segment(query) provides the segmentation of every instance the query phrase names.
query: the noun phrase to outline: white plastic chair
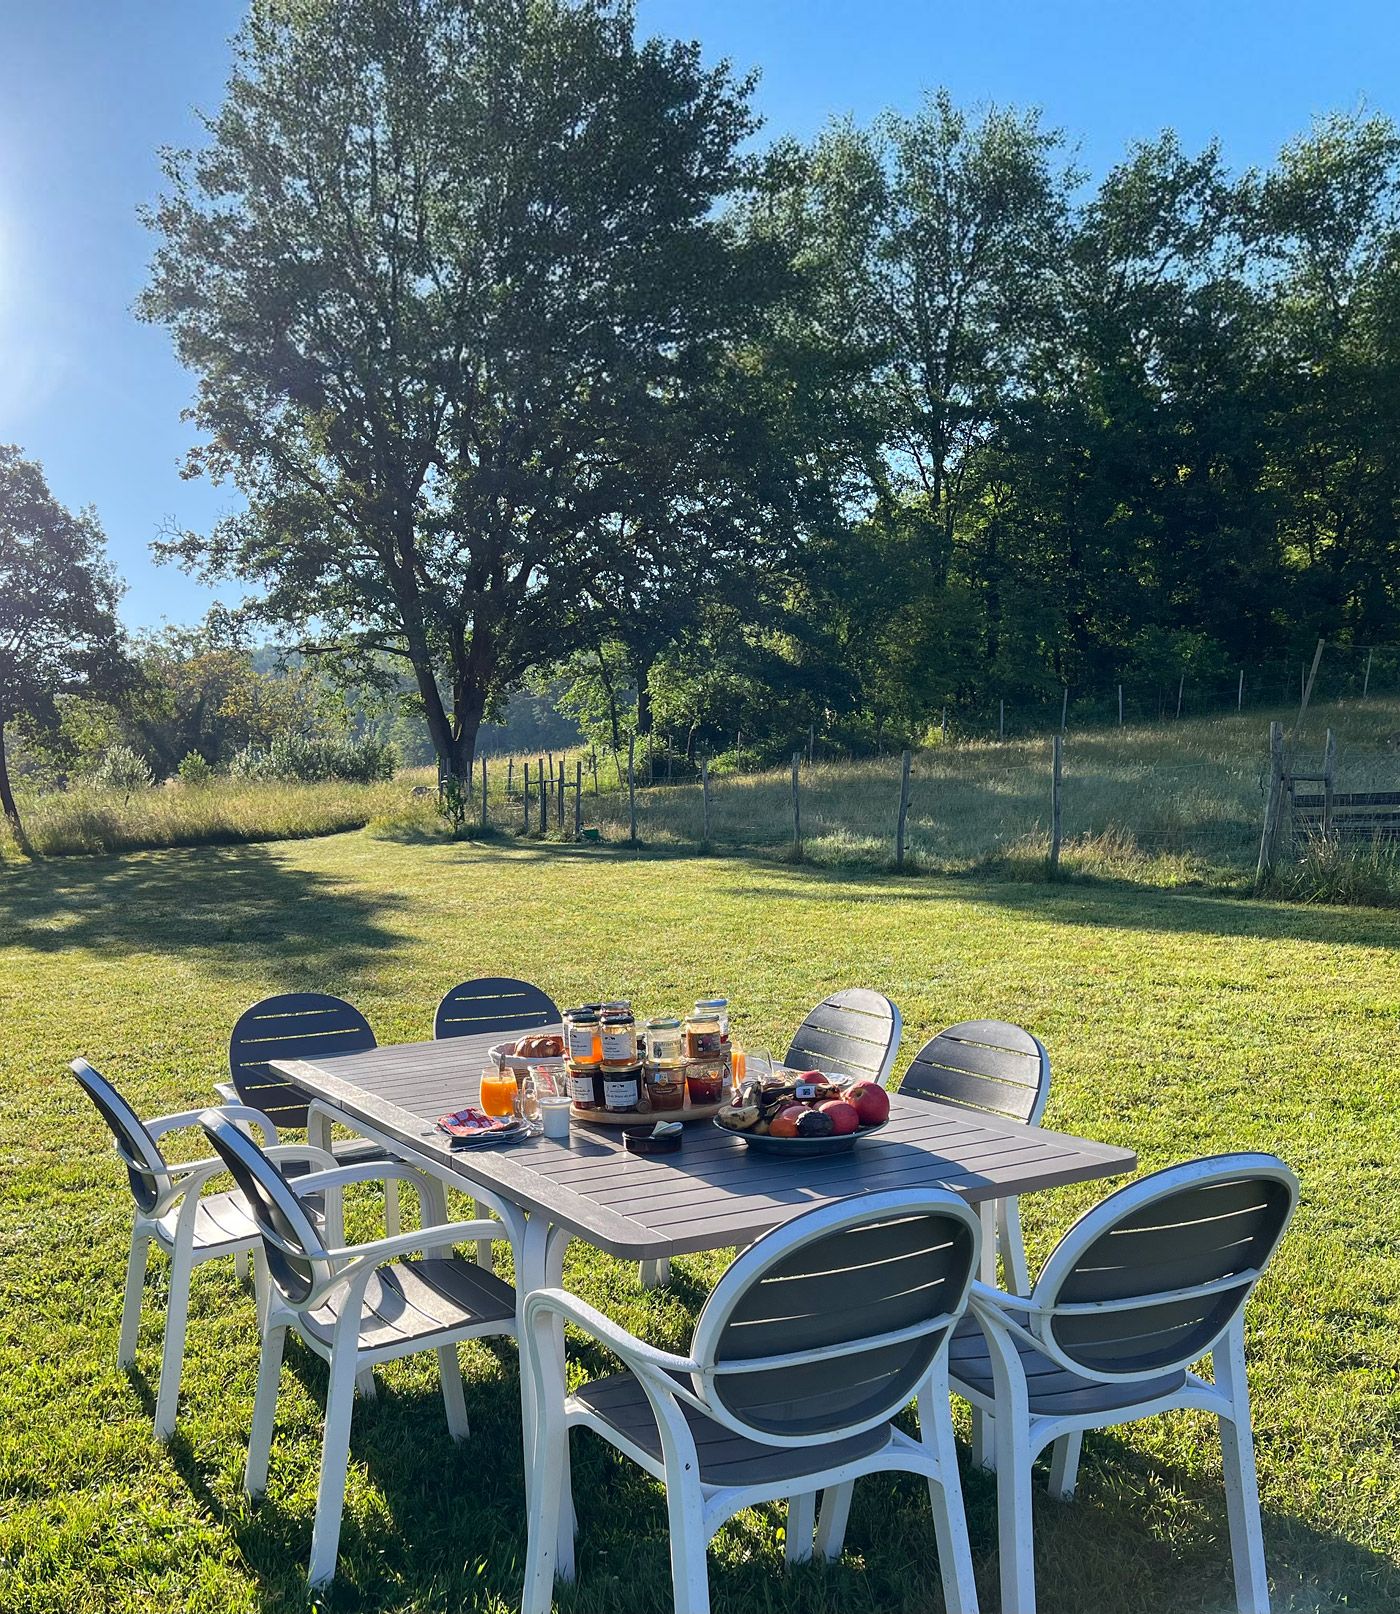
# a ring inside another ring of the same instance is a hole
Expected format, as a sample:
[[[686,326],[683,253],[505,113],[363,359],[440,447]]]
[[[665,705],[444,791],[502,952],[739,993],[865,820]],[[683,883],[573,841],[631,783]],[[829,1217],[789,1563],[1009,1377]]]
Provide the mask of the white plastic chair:
[[[1049,1098],[1051,1070],[1048,1053],[1038,1038],[1020,1026],[1000,1021],[981,1020],[958,1023],[940,1032],[918,1051],[900,1084],[899,1093],[946,1105],[1039,1126]],[[1013,1196],[990,1202],[986,1208],[996,1223],[996,1241],[984,1240],[982,1279],[994,1283],[996,1254],[1001,1255],[1009,1288],[1014,1294],[1027,1295],[1030,1287],[1017,1199]]]
[[[973,1284],[970,1313],[953,1338],[949,1370],[953,1390],[994,1419],[1002,1606],[1019,1614],[1035,1614],[1030,1470],[1038,1452],[1053,1446],[1049,1490],[1062,1500],[1073,1494],[1083,1430],[1117,1425],[1181,1406],[1206,1409],[1219,1419],[1236,1593],[1240,1614],[1267,1614],[1269,1602],[1244,1355],[1243,1308],[1286,1228],[1297,1201],[1298,1181],[1284,1163],[1269,1154],[1239,1153],[1198,1160],[1156,1172],[1113,1194],[1074,1223],[1051,1255],[1028,1298]],[[1213,1383],[1190,1370],[1206,1354],[1213,1359]]]
[[[515,1335],[516,1292],[493,1273],[452,1254],[452,1244],[500,1231],[492,1221],[445,1222],[445,1193],[438,1182],[390,1162],[368,1162],[315,1173],[290,1186],[246,1133],[216,1110],[200,1117],[209,1139],[251,1206],[263,1246],[269,1285],[245,1479],[246,1493],[256,1497],[265,1491],[285,1338],[290,1327],[329,1364],[329,1385],[309,1575],[312,1587],[326,1584],[335,1576],[355,1390],[372,1391],[374,1365],[430,1349],[436,1351],[449,1432],[458,1441],[469,1433],[457,1348],[459,1341],[490,1335]],[[357,1246],[329,1247],[323,1240],[302,1196],[322,1192],[333,1202],[346,1185],[389,1178],[412,1183],[418,1191],[423,1228]],[[417,1249],[427,1252],[424,1260],[400,1260]]]
[[[154,1423],[155,1437],[167,1441],[175,1431],[186,1336],[190,1285],[194,1266],[213,1259],[254,1253],[255,1283],[261,1307],[264,1291],[259,1235],[246,1202],[238,1192],[204,1192],[210,1179],[225,1175],[224,1163],[216,1156],[175,1164],[166,1161],[157,1140],[170,1132],[199,1125],[203,1111],[191,1111],[142,1120],[113,1085],[85,1059],[73,1059],[70,1069],[109,1127],[126,1171],[135,1208],[118,1345],[118,1367],[125,1369],[134,1365],[149,1249],[154,1242],[172,1259]],[[230,1105],[222,1112],[241,1124],[259,1129],[268,1144],[268,1160],[325,1167],[335,1163],[324,1151],[304,1144],[278,1145],[274,1125],[261,1113],[241,1105]]]
[[[687,1357],[649,1347],[561,1288],[537,1290],[526,1298],[521,1345],[523,1371],[531,1373],[538,1411],[522,1614],[548,1614],[556,1568],[568,1576],[573,1565],[555,1562],[568,1466],[568,1429],[588,1426],[666,1486],[676,1614],[709,1614],[706,1544],[727,1517],[761,1501],[788,1498],[787,1558],[811,1558],[817,1492],[828,1490],[815,1545],[824,1557],[838,1556],[855,1478],[892,1469],[923,1474],[929,1483],[946,1606],[951,1611],[975,1611],[976,1597],[954,1447],[946,1372],[947,1342],[963,1309],[981,1238],[977,1216],[950,1193],[932,1190],[875,1193],[808,1212],[760,1239],[732,1263],[701,1312]],[[586,1385],[566,1399],[547,1389],[558,1317],[578,1326],[620,1358],[627,1371]],[[921,1411],[921,1440],[906,1437],[889,1420],[917,1394]]]

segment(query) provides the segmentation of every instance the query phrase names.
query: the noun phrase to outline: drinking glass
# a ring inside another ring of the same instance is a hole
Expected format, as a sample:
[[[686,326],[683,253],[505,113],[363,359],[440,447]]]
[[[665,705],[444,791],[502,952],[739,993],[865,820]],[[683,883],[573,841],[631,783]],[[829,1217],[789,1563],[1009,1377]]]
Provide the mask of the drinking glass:
[[[515,1111],[518,1089],[515,1074],[508,1070],[484,1069],[481,1074],[480,1091],[480,1106],[487,1115],[495,1117],[510,1117]]]

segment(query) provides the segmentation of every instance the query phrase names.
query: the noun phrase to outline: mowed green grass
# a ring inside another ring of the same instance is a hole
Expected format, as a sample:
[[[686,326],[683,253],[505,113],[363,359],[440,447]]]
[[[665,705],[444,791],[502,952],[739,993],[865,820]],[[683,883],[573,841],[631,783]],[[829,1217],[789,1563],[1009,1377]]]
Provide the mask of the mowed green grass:
[[[1127,889],[844,873],[749,860],[628,857],[618,850],[397,844],[361,836],[76,861],[0,872],[0,1241],[0,1607],[9,1613],[303,1608],[325,1372],[302,1348],[288,1348],[267,1498],[250,1507],[239,1490],[258,1351],[251,1297],[223,1263],[196,1273],[179,1437],[168,1451],[152,1442],[149,1422],[166,1270],[155,1260],[136,1379],[113,1366],[130,1203],[96,1118],[64,1068],[81,1051],[119,1082],[147,1115],[208,1099],[235,1015],[260,994],[291,988],[329,989],[360,1004],[385,1042],[426,1037],[437,995],[459,977],[494,971],[539,979],[559,1001],[624,993],[648,1013],[727,991],[742,1038],[780,1044],[812,1001],[845,982],[872,983],[894,996],[907,1022],[901,1064],[941,1024],[976,1015],[1002,1015],[1035,1028],[1055,1061],[1047,1125],[1137,1147],[1144,1168],[1233,1147],[1278,1150],[1303,1178],[1303,1206],[1250,1310],[1248,1338],[1268,1554],[1279,1610],[1385,1610],[1400,1605],[1400,1296],[1395,1059],[1400,970],[1393,916]],[[473,1440],[457,1449],[447,1439],[430,1356],[383,1369],[378,1403],[357,1407],[336,1610],[489,1610],[516,1607],[523,1549],[516,1352],[507,1342],[463,1348]],[[1181,1413],[1087,1439],[1080,1494],[1067,1506],[1036,1495],[1037,1562],[1043,1611],[1212,1611],[1233,1607],[1218,1446],[1205,1416]],[[711,1551],[714,1608],[754,1614],[918,1614],[941,1607],[925,1494],[913,1480],[866,1479],[858,1489],[846,1555],[837,1566],[783,1570],[779,1510],[755,1510],[726,1526]],[[669,1607],[665,1517],[658,1488],[587,1435],[576,1436],[580,1576],[560,1607],[609,1614]],[[683,1258],[668,1290],[643,1293],[633,1269],[574,1245],[566,1281],[629,1327],[666,1346],[681,1346],[723,1258]],[[1032,1196],[1022,1203],[1033,1263],[1107,1184]],[[964,1474],[983,1607],[996,1607],[994,1481]],[[609,1371],[607,1358],[575,1343],[571,1373]],[[367,1197],[355,1230],[371,1234]]]

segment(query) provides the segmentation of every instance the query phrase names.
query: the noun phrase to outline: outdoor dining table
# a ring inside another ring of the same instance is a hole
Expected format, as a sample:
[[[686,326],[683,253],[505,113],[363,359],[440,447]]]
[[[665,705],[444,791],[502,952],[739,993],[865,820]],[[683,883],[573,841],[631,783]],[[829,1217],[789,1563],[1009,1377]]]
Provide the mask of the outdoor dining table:
[[[519,1318],[530,1292],[561,1285],[565,1249],[575,1237],[630,1263],[746,1245],[791,1218],[823,1204],[883,1189],[944,1187],[980,1208],[984,1225],[984,1277],[995,1280],[995,1203],[1001,1197],[1128,1172],[1137,1164],[1132,1151],[894,1092],[888,1126],[842,1153],[792,1158],[749,1149],[743,1140],[702,1120],[687,1125],[683,1147],[673,1155],[645,1156],[626,1152],[619,1127],[574,1122],[567,1142],[538,1137],[508,1146],[453,1149],[435,1120],[477,1101],[480,1074],[500,1033],[390,1046],[323,1060],[271,1061],[271,1066],[314,1100],[313,1114],[342,1123],[442,1182],[484,1199],[500,1217],[513,1254]],[[535,1409],[529,1384],[521,1383],[526,1489],[534,1467]],[[555,1569],[565,1579],[573,1574],[573,1528],[566,1507]],[[549,1394],[564,1392],[563,1326],[559,1327]],[[547,1454],[549,1461],[567,1463],[568,1451]]]

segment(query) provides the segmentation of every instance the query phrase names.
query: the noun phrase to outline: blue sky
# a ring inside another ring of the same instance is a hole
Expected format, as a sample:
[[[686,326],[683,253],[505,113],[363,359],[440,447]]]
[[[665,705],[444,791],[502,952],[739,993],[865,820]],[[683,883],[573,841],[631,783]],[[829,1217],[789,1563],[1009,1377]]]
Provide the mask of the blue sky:
[[[162,331],[138,325],[131,312],[151,250],[135,210],[158,191],[158,147],[198,140],[195,108],[214,109],[228,68],[227,41],[244,11],[240,0],[0,0],[0,442],[16,442],[44,463],[55,491],[66,504],[96,506],[129,589],[123,613],[131,626],[197,619],[211,595],[173,568],[154,566],[147,547],[163,523],[205,527],[237,496],[178,475],[191,434],[179,417],[193,390]],[[867,119],[886,105],[912,109],[924,90],[945,84],[959,101],[1036,104],[1078,143],[1082,164],[1098,175],[1134,140],[1173,125],[1191,147],[1218,136],[1235,166],[1263,164],[1316,114],[1364,105],[1400,118],[1400,8],[1383,0],[959,0],[641,0],[641,23],[650,31],[700,39],[709,56],[764,70],[757,98],[771,133],[811,134],[833,115]]]

